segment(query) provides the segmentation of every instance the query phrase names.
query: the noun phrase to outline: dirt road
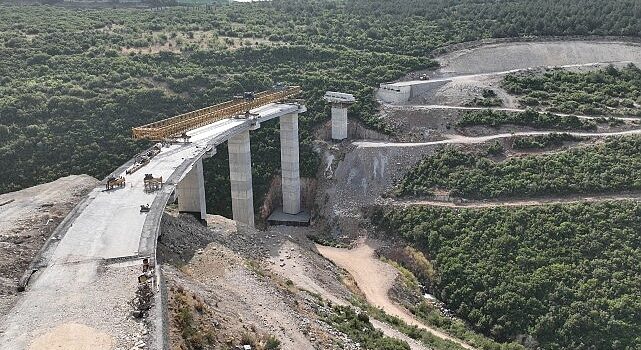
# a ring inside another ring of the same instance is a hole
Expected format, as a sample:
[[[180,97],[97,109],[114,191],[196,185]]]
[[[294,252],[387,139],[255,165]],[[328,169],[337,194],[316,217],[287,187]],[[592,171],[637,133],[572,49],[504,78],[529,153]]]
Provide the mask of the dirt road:
[[[471,111],[482,111],[487,110],[509,112],[514,112],[518,113],[527,111],[526,109],[518,108],[494,107],[482,107],[456,106],[435,104],[429,105],[404,105],[384,104],[385,107],[389,109],[402,110],[436,110],[441,109]],[[568,116],[591,120],[603,118],[602,116],[592,116],[572,114],[545,112],[554,115],[562,117],[570,117]],[[608,117],[616,120],[627,121],[641,121],[641,118],[637,117]]]
[[[494,140],[508,138],[518,136],[532,136],[553,134],[559,131],[529,131],[525,132],[504,133],[492,135],[475,137],[451,134],[447,135],[443,135],[447,139],[438,141],[406,143],[388,142],[357,141],[353,143],[356,147],[365,148],[390,147],[417,147],[447,144],[474,144],[483,143]],[[641,134],[641,129],[636,129],[617,132],[605,133],[573,132],[564,132],[570,135],[580,137],[602,137],[615,136],[636,135]]]
[[[351,274],[358,286],[365,296],[368,302],[375,306],[383,309],[386,313],[400,318],[409,325],[413,325],[426,330],[438,337],[444,339],[451,341],[467,349],[475,349],[469,345],[460,341],[437,329],[427,326],[416,319],[404,308],[396,304],[389,298],[388,293],[394,282],[398,273],[393,267],[379,260],[374,254],[376,246],[374,242],[369,241],[365,242],[360,242],[356,248],[350,249],[336,248],[317,245],[316,247],[323,256]]]
[[[418,205],[427,206],[434,206],[454,208],[481,208],[504,207],[510,207],[533,206],[559,204],[568,204],[577,203],[629,200],[641,200],[641,193],[624,193],[620,194],[600,194],[585,196],[549,197],[525,200],[469,200],[457,202],[440,200],[393,200],[390,204],[397,206],[414,206]]]

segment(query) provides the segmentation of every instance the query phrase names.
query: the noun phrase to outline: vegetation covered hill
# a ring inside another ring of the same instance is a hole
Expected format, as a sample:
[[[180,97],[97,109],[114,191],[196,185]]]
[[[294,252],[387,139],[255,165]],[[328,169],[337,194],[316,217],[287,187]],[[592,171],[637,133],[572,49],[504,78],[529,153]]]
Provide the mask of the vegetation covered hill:
[[[469,321],[474,328],[500,341],[516,339],[532,348],[555,349],[635,349],[641,347],[641,326],[638,320],[641,308],[638,296],[641,292],[641,241],[638,234],[641,230],[641,207],[638,202],[607,202],[598,204],[553,205],[538,207],[479,209],[452,209],[436,207],[414,207],[402,210],[378,210],[370,218],[388,234],[400,236],[411,242],[429,257],[437,272],[437,277],[429,281],[434,293],[459,315]]]
[[[559,112],[605,115],[612,114],[635,115],[641,115],[639,107],[641,103],[641,70],[632,63],[623,68],[618,69],[613,66],[591,72],[575,72],[557,69],[548,71],[542,74],[530,72],[509,74],[504,78],[503,85],[508,92],[521,96],[520,100],[522,104]]]
[[[320,96],[327,89],[343,90],[355,93],[360,101],[352,110],[353,115],[370,127],[389,132],[389,128],[376,117],[371,88],[380,82],[393,79],[411,70],[433,67],[435,63],[427,58],[434,49],[448,44],[489,37],[545,35],[638,35],[641,31],[641,7],[636,0],[590,0],[551,2],[546,0],[502,2],[469,0],[338,1],[276,0],[249,4],[215,5],[207,9],[167,8],[156,11],[129,9],[75,9],[47,6],[0,6],[0,185],[0,193],[16,190],[72,173],[86,173],[101,178],[147,145],[129,139],[130,127],[222,101],[241,91],[266,89],[276,80],[304,86],[309,112],[301,119],[303,175],[312,175],[316,169],[316,157],[311,150],[310,129],[328,117],[328,111]],[[253,137],[256,193],[260,201],[269,177],[278,169],[278,142],[275,125],[267,125]],[[223,150],[216,159],[205,164],[209,173],[208,191],[218,191],[209,207],[222,214],[229,206]]]
[[[430,196],[435,189],[448,190],[452,196],[465,198],[482,199],[516,197],[525,198],[535,196],[577,194],[592,194],[641,189],[641,138],[633,136],[627,137],[614,137],[591,146],[576,148],[547,155],[533,155],[511,158],[498,163],[479,153],[467,153],[454,148],[446,148],[434,155],[427,157],[405,175],[395,190],[397,196]]]

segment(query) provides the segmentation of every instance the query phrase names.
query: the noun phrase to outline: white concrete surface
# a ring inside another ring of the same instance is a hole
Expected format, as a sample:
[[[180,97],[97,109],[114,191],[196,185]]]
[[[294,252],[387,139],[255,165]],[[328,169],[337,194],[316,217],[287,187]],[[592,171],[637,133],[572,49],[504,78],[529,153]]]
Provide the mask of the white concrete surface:
[[[29,284],[17,303],[0,321],[0,350],[18,350],[27,349],[34,339],[60,326],[71,323],[86,325],[109,336],[113,341],[113,349],[128,349],[134,346],[132,342],[141,331],[140,324],[132,320],[128,303],[134,296],[142,257],[149,256],[155,261],[155,250],[160,221],[167,201],[179,182],[201,158],[219,144],[239,133],[248,137],[248,131],[255,122],[245,119],[226,119],[189,132],[191,142],[186,144],[175,144],[165,148],[137,173],[126,175],[124,167],[119,169],[115,176],[125,176],[127,183],[125,187],[107,191],[100,185],[94,189],[74,214],[67,219],[68,224],[60,231],[57,244],[53,244],[43,255],[43,266],[33,275]],[[271,104],[252,111],[259,114],[258,119],[264,121],[293,113],[305,111],[304,107],[290,104]],[[144,192],[144,173],[152,173],[155,177],[162,176],[166,182],[161,190],[151,193]],[[140,213],[141,204],[151,204],[150,213]],[[150,348],[154,348],[156,339],[152,339]]]
[[[238,222],[240,222],[252,227],[254,226],[254,215],[251,160],[250,140],[249,131],[245,131],[230,138],[228,142],[231,191],[233,219]]]
[[[380,84],[376,94],[377,98],[387,103],[401,104],[432,89],[441,87],[449,82],[460,80],[468,80],[471,78],[477,78],[490,76],[505,75],[518,72],[531,70],[534,68],[519,68],[508,70],[476,74],[470,74],[447,77],[427,80],[411,80]],[[592,62],[588,63],[553,66],[544,66],[536,68],[574,68],[594,66],[599,66],[608,63],[615,63],[620,64],[631,63],[628,61],[619,61],[615,62]]]
[[[189,172],[181,179],[176,188],[176,192],[178,199],[178,206],[179,212],[190,213],[198,213],[200,219],[203,220],[206,218],[206,204],[202,158],[197,160]]]
[[[283,213],[292,214],[298,214],[301,210],[301,187],[299,165],[299,146],[298,123],[298,113],[291,113],[280,118],[281,163],[282,179]]]
[[[347,106],[333,105],[331,109],[332,139],[337,140],[343,140],[347,138],[348,134],[348,129]]]
[[[324,96],[323,99],[328,102],[331,103],[341,103],[348,104],[355,103],[356,101],[355,97],[351,94],[332,91],[327,91]]]

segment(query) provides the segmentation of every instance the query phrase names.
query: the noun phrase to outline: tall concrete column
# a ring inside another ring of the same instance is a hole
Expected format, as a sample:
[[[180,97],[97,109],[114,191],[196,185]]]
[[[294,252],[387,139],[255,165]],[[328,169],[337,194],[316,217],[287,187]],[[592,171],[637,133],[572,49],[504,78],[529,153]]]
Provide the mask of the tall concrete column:
[[[339,104],[333,104],[331,108],[331,115],[332,135],[332,139],[337,140],[343,140],[347,138],[348,125],[347,110],[347,106]]]
[[[299,165],[299,148],[298,125],[298,113],[293,113],[280,117],[281,162],[282,182],[283,212],[289,214],[298,214],[301,210],[301,189]]]
[[[204,182],[202,159],[199,159],[193,166],[192,168],[178,184],[177,183],[176,193],[178,197],[178,204],[179,212],[185,212],[199,215],[200,219],[203,220],[206,218],[206,208]]]
[[[254,214],[251,163],[250,140],[249,131],[245,131],[230,138],[228,142],[231,189],[233,220],[246,224],[252,227],[254,226]]]

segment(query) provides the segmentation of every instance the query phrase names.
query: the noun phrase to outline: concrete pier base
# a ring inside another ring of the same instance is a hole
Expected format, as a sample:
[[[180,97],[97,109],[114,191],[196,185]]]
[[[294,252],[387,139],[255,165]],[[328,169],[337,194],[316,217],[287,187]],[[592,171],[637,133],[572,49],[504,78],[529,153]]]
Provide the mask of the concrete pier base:
[[[228,140],[229,161],[233,219],[252,227],[254,226],[254,212],[252,183],[250,141],[249,130],[236,135]]]
[[[206,220],[206,207],[203,170],[202,159],[199,159],[193,166],[192,168],[177,185],[176,190],[176,194],[178,198],[178,204],[179,212],[184,213],[191,213],[198,217],[202,220]]]
[[[283,212],[287,214],[298,214],[301,210],[301,187],[299,165],[299,147],[298,124],[298,113],[293,113],[280,117],[281,162],[282,180]]]
[[[347,111],[347,107],[342,105],[332,105],[331,112],[332,138],[332,139],[337,140],[343,140],[347,138],[348,126]]]

